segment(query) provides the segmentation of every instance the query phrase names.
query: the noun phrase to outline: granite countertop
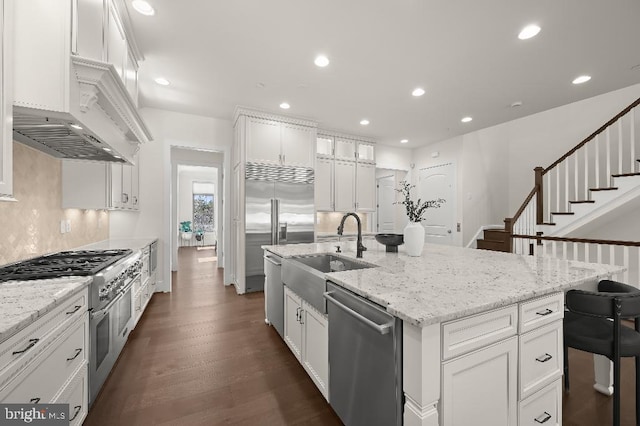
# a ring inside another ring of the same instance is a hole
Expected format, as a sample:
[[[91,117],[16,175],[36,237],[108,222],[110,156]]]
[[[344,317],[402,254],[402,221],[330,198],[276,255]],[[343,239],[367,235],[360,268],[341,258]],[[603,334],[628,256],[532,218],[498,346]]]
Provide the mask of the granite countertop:
[[[79,249],[94,250],[126,249],[141,250],[157,240],[157,238],[143,238],[141,239],[109,239],[79,247]]]
[[[9,281],[0,283],[0,343],[4,341],[59,305],[70,297],[84,289],[92,281],[92,277],[64,277],[52,279],[24,281]]]
[[[385,253],[385,246],[373,241],[366,241],[365,245],[368,249],[360,260],[377,266],[373,268],[331,273],[325,274],[328,279],[386,308],[388,312],[416,326],[424,326],[466,316],[504,306],[528,299],[596,282],[618,272],[625,271],[624,267],[579,262],[548,257],[524,256],[506,253],[430,244],[426,244],[421,257],[408,257],[401,245],[399,253]],[[314,243],[262,247],[284,258],[327,253],[335,254],[334,243]],[[340,256],[355,258],[355,242],[344,242]]]

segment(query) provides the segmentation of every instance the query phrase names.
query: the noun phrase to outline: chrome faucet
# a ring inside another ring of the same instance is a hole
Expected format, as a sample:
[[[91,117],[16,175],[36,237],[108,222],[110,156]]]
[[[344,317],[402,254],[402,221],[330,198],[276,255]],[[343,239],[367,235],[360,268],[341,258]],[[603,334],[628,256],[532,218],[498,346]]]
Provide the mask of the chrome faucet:
[[[362,243],[362,233],[361,222],[359,217],[355,212],[351,212],[344,215],[339,226],[337,230],[338,235],[343,235],[344,223],[346,219],[350,216],[352,216],[356,219],[358,232],[357,237],[357,251],[356,258],[363,258],[363,251],[366,251],[367,249]]]

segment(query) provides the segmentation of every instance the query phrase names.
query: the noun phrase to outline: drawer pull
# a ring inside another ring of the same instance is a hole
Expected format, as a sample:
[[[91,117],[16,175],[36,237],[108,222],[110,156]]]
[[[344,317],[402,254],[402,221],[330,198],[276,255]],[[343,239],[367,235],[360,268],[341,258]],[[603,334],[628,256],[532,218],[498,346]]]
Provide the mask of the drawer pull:
[[[544,309],[546,310],[536,312],[537,315],[544,316],[548,315],[554,312],[553,310],[546,308],[548,309]]]
[[[71,311],[65,313],[68,315],[69,315],[73,314],[78,311],[81,307],[80,305],[75,305],[74,309]]]
[[[35,397],[37,398],[34,398],[30,399],[30,403],[37,404],[40,402],[41,398]]]
[[[536,422],[542,424],[548,421],[552,416],[548,413],[545,411],[544,413],[534,419]]]
[[[545,353],[545,354],[537,358],[536,357],[536,361],[543,363],[548,361],[553,358],[551,354]]]
[[[82,349],[81,348],[77,348],[74,356],[70,358],[67,358],[67,361],[71,361],[76,359],[80,354],[82,351]]]
[[[73,416],[69,419],[69,423],[70,422],[74,421],[76,417],[77,417],[81,410],[82,406],[79,405],[74,407],[74,412]]]
[[[12,352],[12,355],[16,355],[25,353],[26,352],[30,349],[41,339],[37,338],[34,338],[36,339],[30,339],[29,342],[28,346],[22,350]]]

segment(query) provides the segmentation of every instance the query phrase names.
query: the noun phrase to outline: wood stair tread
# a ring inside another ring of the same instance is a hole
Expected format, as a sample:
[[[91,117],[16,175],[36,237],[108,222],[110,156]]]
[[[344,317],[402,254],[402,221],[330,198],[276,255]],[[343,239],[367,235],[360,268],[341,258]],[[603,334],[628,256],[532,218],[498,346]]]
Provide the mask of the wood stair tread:
[[[555,226],[556,224],[557,223],[548,222],[544,222],[539,225],[542,225]]]
[[[625,177],[636,176],[640,176],[640,172],[635,172],[637,173],[629,173],[617,174],[613,174],[612,177]]]
[[[573,215],[576,213],[572,212],[551,212],[552,215]]]
[[[595,203],[595,201],[593,200],[578,200],[574,201],[569,201],[570,204],[582,204],[591,203]]]
[[[590,188],[590,191],[603,191],[616,190],[619,188],[615,187],[604,187],[602,188]]]

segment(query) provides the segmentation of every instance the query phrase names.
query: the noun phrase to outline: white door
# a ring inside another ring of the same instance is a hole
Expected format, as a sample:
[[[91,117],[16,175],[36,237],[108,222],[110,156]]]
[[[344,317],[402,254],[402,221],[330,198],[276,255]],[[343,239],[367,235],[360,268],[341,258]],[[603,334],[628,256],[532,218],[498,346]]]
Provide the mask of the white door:
[[[356,207],[357,211],[372,212],[376,211],[376,190],[375,165],[371,164],[365,164],[357,163],[356,184]]]
[[[378,178],[377,183],[377,229],[378,233],[395,233],[395,207],[394,205],[396,192],[395,189],[395,176],[385,176],[387,177]]]
[[[299,166],[312,168],[315,155],[315,145],[316,133],[314,128],[289,124],[281,124],[281,136],[283,164],[291,166]]]
[[[456,177],[455,172],[455,166],[450,163],[447,164],[421,169],[419,173],[418,197],[424,201],[441,198],[446,201],[442,204],[440,208],[428,208],[424,219],[422,223],[425,229],[425,242],[430,243],[453,245],[455,241],[456,224],[455,181]]]
[[[285,342],[299,361],[301,360],[302,342],[302,332],[301,315],[302,305],[301,300],[296,294],[292,292],[285,286],[284,291],[284,328]]]
[[[260,162],[265,163],[280,164],[280,160],[281,148],[280,144],[281,136],[281,126],[279,122],[247,117],[246,122],[246,156],[248,162]]]
[[[356,163],[336,160],[334,165],[335,175],[334,195],[335,193],[334,207],[336,212],[350,212],[355,210],[355,179]]]
[[[315,195],[316,211],[333,211],[333,165],[334,161],[331,159],[317,158],[315,172]]]
[[[302,321],[303,324],[302,361],[303,366],[310,376],[325,398],[328,399],[328,372],[329,367],[328,362],[328,322],[326,317],[318,312],[309,305],[303,302]]]

